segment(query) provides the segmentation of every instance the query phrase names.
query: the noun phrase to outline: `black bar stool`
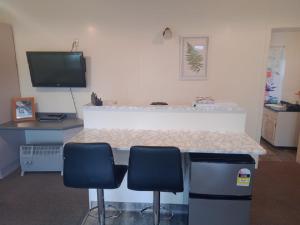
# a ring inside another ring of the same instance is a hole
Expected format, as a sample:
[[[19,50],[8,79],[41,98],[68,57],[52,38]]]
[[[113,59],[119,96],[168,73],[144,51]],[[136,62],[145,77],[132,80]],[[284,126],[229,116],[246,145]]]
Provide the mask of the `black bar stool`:
[[[68,187],[79,188],[93,188],[97,189],[98,215],[99,225],[105,225],[105,215],[104,196],[103,189],[115,189],[119,187],[124,177],[128,167],[124,165],[115,165],[111,147],[108,143],[67,143],[64,147],[64,185]]]
[[[133,146],[130,150],[129,164],[128,171],[128,188],[132,190],[143,191],[153,191],[153,216],[154,224],[158,225],[160,220],[160,192],[172,192],[174,193],[183,191],[183,179],[180,150],[175,147]]]

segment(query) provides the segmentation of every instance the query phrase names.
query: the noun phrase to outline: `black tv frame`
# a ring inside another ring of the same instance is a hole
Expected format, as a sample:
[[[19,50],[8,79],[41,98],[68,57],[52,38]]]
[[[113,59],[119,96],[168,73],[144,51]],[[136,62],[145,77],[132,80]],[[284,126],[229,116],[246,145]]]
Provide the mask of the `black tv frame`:
[[[86,61],[84,55],[83,57],[83,52],[79,51],[74,52],[60,51],[27,51],[26,54],[30,72],[31,82],[33,87],[50,87],[69,88],[73,88],[71,87],[78,88],[83,88],[87,86],[86,81]],[[66,54],[70,55],[71,54],[80,54],[81,58],[81,61],[83,70],[82,85],[65,84],[61,84],[55,83],[57,84],[52,83],[40,85],[37,85],[32,74],[33,74],[33,69],[31,63],[32,63],[30,58],[32,53],[43,54],[43,53],[47,54],[51,54],[55,55],[55,54],[59,55]]]

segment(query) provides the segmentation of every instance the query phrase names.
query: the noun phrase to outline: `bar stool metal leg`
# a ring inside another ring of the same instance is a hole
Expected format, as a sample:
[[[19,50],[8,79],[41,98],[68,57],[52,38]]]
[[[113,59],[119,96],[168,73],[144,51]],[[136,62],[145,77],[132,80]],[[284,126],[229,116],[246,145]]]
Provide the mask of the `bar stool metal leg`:
[[[160,206],[160,192],[158,191],[154,191],[153,194],[153,201],[152,206],[148,206],[142,209],[140,212],[142,216],[145,216],[145,212],[149,210],[152,210],[153,218],[153,223],[156,224],[154,225],[159,224],[159,222],[162,218],[162,220],[170,220],[172,219],[174,215],[173,211],[166,208],[162,206]],[[168,216],[165,216],[161,217],[160,212],[160,210],[164,210],[167,211]],[[158,219],[158,222],[158,223],[154,222]],[[157,206],[158,208],[158,213],[157,210]],[[155,216],[158,215],[158,217]],[[157,219],[155,219],[156,217]]]
[[[104,198],[104,194],[103,189],[97,189],[97,193],[98,209],[98,220],[100,225],[105,225],[105,213]]]
[[[160,192],[158,191],[154,191],[153,194],[153,213],[154,225],[159,225],[160,219]]]

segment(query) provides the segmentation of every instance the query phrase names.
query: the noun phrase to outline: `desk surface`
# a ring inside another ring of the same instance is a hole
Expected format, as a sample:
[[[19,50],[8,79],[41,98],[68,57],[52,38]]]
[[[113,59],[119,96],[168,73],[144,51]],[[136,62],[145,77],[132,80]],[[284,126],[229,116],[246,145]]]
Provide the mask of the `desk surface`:
[[[17,122],[11,121],[0,125],[0,130],[8,130],[6,129],[15,130],[65,130],[83,126],[83,122],[81,119],[69,118],[71,119],[68,118],[61,121],[50,121],[45,122],[35,121]]]
[[[70,140],[72,142],[81,142],[85,143],[92,142],[108,142],[115,150],[129,150],[131,146],[135,145],[158,146],[176,146],[183,152],[198,152],[221,153],[229,153],[254,154],[259,155],[267,153],[263,148],[246,134],[245,133],[225,132],[194,131],[164,130],[141,130],[119,129],[84,129]]]

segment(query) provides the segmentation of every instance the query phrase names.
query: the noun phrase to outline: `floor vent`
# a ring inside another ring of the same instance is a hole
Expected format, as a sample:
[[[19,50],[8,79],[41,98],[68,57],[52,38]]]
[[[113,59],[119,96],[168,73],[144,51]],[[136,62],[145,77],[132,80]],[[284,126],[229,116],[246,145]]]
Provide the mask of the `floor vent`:
[[[59,171],[63,174],[63,145],[21,145],[20,148],[20,153],[21,175],[23,176],[25,172],[44,171]]]

